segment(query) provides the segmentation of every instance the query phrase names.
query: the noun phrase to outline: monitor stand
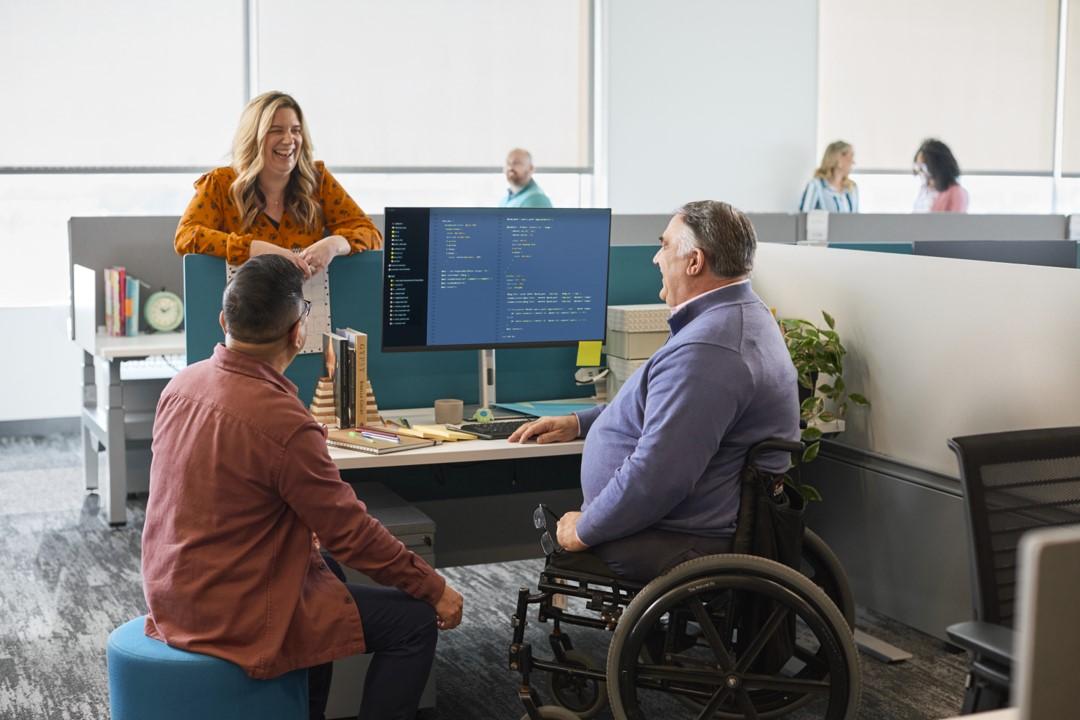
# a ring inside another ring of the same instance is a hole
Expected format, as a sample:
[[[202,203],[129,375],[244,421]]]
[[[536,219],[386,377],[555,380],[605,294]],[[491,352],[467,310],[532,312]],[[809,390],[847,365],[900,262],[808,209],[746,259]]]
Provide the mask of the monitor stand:
[[[491,409],[494,413],[494,406],[496,402],[496,385],[495,352],[493,348],[479,350],[479,407]]]

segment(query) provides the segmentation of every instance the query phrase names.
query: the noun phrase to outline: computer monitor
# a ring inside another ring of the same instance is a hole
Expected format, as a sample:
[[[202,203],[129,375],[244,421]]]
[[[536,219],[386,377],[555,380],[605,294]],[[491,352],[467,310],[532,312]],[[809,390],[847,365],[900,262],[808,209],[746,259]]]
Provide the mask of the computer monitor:
[[[605,338],[610,220],[610,209],[532,208],[386,208],[385,229],[382,346],[383,352],[466,349],[493,349],[569,345],[582,341],[601,341]]]

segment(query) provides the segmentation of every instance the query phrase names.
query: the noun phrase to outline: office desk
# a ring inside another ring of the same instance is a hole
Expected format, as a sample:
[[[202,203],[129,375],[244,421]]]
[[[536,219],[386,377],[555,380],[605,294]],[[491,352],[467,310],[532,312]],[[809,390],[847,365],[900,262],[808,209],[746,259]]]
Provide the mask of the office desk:
[[[365,482],[376,482],[390,488],[435,521],[438,566],[445,567],[540,557],[541,553],[537,535],[531,523],[531,512],[542,501],[558,512],[579,508],[582,498],[580,488],[580,457],[585,441],[543,444],[531,443],[521,444],[500,440],[468,440],[382,455],[374,455],[330,447],[330,454],[346,481],[354,486],[363,500]],[[419,410],[382,412],[384,417],[407,417],[414,423],[431,423],[431,408]]]
[[[84,353],[81,419],[85,485],[88,490],[98,489],[101,483],[104,515],[110,525],[126,524],[127,466],[128,440],[147,440],[151,439],[157,395],[172,373],[164,373],[156,379],[147,377],[124,379],[121,367],[124,362],[159,355],[179,355],[185,353],[185,337],[183,331],[120,337],[97,334],[91,343],[80,343]],[[98,470],[98,452],[105,451],[106,467],[101,479]],[[102,383],[97,378],[99,368],[102,373]]]
[[[973,714],[951,718],[946,720],[1019,720],[1020,716],[1018,708],[1007,708],[999,710]]]

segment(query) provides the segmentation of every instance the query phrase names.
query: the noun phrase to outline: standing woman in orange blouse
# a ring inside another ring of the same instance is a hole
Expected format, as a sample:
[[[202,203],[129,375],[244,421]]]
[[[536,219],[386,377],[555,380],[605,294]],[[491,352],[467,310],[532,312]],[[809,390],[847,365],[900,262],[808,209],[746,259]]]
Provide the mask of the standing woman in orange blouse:
[[[286,256],[300,268],[306,277],[327,267],[335,257],[380,247],[382,239],[375,225],[320,162],[312,159],[312,146],[299,104],[289,95],[279,92],[267,92],[250,101],[243,113],[233,144],[232,164],[206,173],[195,182],[196,194],[179,222],[174,243],[178,254],[201,253],[225,258],[229,263],[239,265],[252,256],[270,253]]]

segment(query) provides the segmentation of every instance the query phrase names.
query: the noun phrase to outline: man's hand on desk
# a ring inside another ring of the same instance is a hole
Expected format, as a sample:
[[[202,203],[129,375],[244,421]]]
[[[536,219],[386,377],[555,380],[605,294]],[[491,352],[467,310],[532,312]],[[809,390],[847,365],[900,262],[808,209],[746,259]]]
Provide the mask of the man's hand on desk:
[[[564,514],[560,519],[558,523],[557,534],[557,539],[560,546],[565,550],[571,552],[579,552],[589,548],[580,539],[577,534],[576,526],[582,512],[572,511]]]
[[[525,442],[533,438],[540,444],[556,442],[566,442],[577,439],[580,430],[577,415],[571,414],[562,416],[543,417],[521,426],[507,439],[511,442]]]
[[[449,630],[458,626],[461,622],[463,611],[463,596],[447,584],[435,607],[437,618],[437,625],[440,630]]]

